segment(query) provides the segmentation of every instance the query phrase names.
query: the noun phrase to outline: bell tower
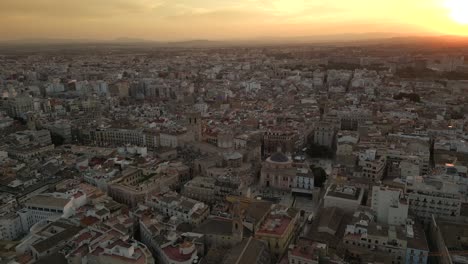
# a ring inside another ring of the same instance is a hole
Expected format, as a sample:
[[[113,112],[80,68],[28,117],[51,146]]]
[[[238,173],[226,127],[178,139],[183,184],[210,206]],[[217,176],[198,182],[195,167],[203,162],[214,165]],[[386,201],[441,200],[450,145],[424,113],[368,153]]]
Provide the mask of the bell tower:
[[[27,126],[29,130],[36,130],[36,116],[32,113],[28,113],[26,117],[27,117]]]
[[[232,234],[233,238],[236,243],[242,241],[243,237],[243,230],[244,230],[242,218],[242,214],[241,210],[240,201],[236,201],[233,205],[232,216]]]
[[[186,118],[188,122],[188,129],[193,133],[195,141],[201,141],[202,139],[202,121],[201,114],[196,112],[191,112],[186,114]]]

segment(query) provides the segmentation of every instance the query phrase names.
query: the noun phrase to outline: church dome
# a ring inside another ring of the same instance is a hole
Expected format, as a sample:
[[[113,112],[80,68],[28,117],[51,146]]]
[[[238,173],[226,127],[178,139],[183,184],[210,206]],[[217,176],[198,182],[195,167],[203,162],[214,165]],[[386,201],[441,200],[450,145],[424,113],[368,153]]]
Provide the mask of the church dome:
[[[273,153],[270,157],[270,160],[273,162],[281,163],[285,163],[290,161],[289,157],[285,155],[286,154],[279,152],[275,152],[277,153]]]

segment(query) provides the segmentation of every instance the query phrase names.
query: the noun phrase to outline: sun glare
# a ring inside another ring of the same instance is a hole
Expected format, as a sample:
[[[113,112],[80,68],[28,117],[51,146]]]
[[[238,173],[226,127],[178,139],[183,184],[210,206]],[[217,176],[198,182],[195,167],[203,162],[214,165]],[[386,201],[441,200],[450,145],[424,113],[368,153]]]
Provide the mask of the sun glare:
[[[458,23],[463,24],[467,24],[468,26],[468,0],[447,0],[446,3],[447,8],[449,8],[451,18]]]

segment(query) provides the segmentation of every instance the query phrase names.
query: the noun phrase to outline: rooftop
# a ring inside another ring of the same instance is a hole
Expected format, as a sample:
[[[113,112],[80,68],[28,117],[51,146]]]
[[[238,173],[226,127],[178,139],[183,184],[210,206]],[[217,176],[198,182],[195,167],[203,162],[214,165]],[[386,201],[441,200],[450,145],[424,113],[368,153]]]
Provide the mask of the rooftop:
[[[38,194],[30,199],[25,203],[29,206],[50,207],[62,208],[65,207],[70,200],[70,199],[63,195],[55,194]]]
[[[340,185],[334,184],[329,187],[327,191],[326,196],[330,196],[345,199],[355,200],[359,200],[360,197],[362,193],[362,189],[358,187],[354,186],[346,185]]]

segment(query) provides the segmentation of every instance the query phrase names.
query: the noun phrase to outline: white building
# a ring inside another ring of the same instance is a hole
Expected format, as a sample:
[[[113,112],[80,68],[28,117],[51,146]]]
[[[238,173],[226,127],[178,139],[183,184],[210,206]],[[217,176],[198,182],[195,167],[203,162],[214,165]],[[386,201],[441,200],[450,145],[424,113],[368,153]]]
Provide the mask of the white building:
[[[374,186],[372,189],[372,201],[371,208],[376,212],[377,216],[377,222],[392,225],[404,225],[408,217],[408,204],[405,198],[402,190],[380,186]]]
[[[372,181],[377,182],[383,178],[385,170],[386,164],[386,156],[378,154],[377,150],[373,149],[369,149],[359,154],[358,161],[359,170],[354,173],[356,177],[366,178]]]
[[[75,214],[75,209],[85,205],[87,200],[86,196],[87,195],[80,191],[74,194],[56,193],[47,193],[35,195],[25,202],[25,207],[17,213],[19,213],[24,230],[29,230],[34,224],[56,217],[60,217],[67,218]]]
[[[433,214],[435,218],[448,219],[453,219],[461,215],[460,214],[462,199],[462,195],[459,191],[459,187],[456,183],[434,179],[424,179],[421,177],[409,177],[407,180],[406,193],[408,197],[409,205],[409,211],[411,212],[425,222],[429,223]]]
[[[199,225],[202,222],[208,217],[210,209],[207,205],[201,202],[182,196],[181,196],[176,193],[169,192],[164,194],[158,195],[151,195],[146,201],[149,206],[166,215],[167,216],[176,218],[179,222],[187,222],[192,224],[195,226]]]
[[[325,146],[331,149],[333,147],[335,139],[336,131],[337,130],[335,125],[331,123],[327,122],[320,122],[317,126],[314,132],[314,144],[322,146]]]
[[[364,194],[364,190],[359,187],[347,185],[342,185],[332,184],[327,190],[324,197],[324,208],[335,207],[339,208],[347,212],[353,212],[358,209],[362,202]]]
[[[307,168],[298,168],[296,174],[296,175],[293,181],[292,191],[297,193],[301,193],[312,194],[314,189],[314,176],[311,171]]]
[[[13,212],[5,212],[0,215],[0,240],[13,240],[17,239],[23,234],[28,231],[24,229],[23,230],[23,225],[20,217],[17,213]]]

